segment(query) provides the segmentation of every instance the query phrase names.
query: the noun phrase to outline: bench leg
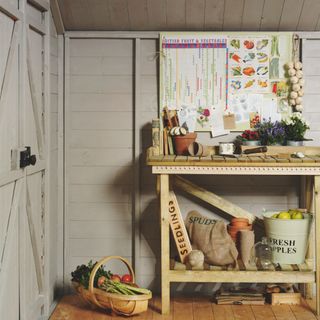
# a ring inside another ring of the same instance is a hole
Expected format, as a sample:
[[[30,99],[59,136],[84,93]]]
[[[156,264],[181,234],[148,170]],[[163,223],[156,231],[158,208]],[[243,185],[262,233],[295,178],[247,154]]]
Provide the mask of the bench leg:
[[[315,251],[316,273],[316,309],[317,315],[320,315],[320,251],[319,253],[320,247],[320,176],[315,176],[314,179],[314,194],[315,216]]]
[[[170,257],[170,235],[168,215],[169,197],[169,175],[162,174],[160,177],[160,200],[161,238],[161,300],[161,310],[162,314],[169,314],[170,310],[170,286],[169,279]]]

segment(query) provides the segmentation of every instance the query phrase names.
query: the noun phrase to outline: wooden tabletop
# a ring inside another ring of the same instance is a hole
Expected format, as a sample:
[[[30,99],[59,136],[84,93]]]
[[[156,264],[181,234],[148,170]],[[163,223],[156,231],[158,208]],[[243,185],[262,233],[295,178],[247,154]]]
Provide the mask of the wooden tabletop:
[[[320,147],[272,147],[271,145],[266,153],[259,153],[246,155],[246,154],[231,156],[221,156],[212,151],[210,156],[202,157],[185,156],[175,155],[154,155],[152,148],[149,148],[147,154],[147,165],[154,166],[280,166],[311,167],[320,167]],[[298,158],[293,153],[301,151],[306,157]],[[216,149],[212,146],[212,150]],[[242,148],[245,150],[249,148]]]
[[[249,155],[243,154],[235,156],[221,156],[214,153],[206,157],[199,157],[172,155],[153,155],[153,148],[148,148],[146,165],[152,166],[152,172],[155,174],[220,174],[260,174],[273,175],[277,174],[288,175],[320,175],[320,147],[268,147],[268,152],[264,153],[250,154]],[[305,156],[302,158],[297,158],[293,153],[301,151]]]

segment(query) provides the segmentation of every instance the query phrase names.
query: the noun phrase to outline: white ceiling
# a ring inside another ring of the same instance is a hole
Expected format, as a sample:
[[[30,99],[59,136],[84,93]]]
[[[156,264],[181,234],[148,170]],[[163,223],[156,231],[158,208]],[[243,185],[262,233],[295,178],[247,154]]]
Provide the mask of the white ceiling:
[[[62,18],[66,30],[86,30],[90,31],[101,30],[159,31],[164,30],[206,30],[247,31],[266,31],[270,30],[291,31],[320,31],[320,0],[58,0]]]

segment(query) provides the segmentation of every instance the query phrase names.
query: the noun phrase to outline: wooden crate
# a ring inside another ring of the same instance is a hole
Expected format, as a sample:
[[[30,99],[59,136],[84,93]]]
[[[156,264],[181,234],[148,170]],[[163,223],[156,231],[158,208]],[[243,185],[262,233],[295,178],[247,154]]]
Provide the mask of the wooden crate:
[[[301,304],[301,293],[296,291],[296,289],[294,290],[297,292],[289,293],[272,293],[271,296],[271,304],[274,305],[281,305],[285,304],[292,305],[297,305]]]

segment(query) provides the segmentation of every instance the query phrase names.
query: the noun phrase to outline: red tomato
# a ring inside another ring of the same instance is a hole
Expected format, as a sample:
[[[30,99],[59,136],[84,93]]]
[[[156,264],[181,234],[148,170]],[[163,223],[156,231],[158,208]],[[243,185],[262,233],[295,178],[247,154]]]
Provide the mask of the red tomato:
[[[130,274],[126,274],[122,276],[121,281],[122,282],[126,283],[130,283],[132,282],[132,278]]]
[[[119,275],[115,274],[113,274],[110,279],[115,282],[121,282],[121,277]]]
[[[102,276],[98,278],[98,283],[97,281],[98,287],[102,286],[106,279],[106,277],[104,276]]]

